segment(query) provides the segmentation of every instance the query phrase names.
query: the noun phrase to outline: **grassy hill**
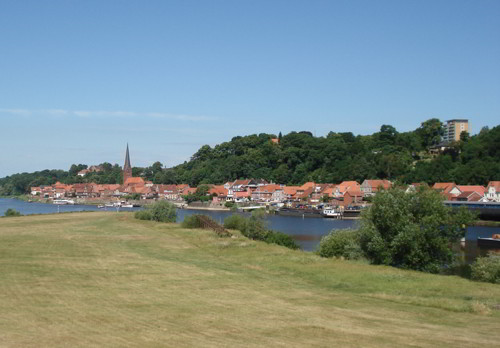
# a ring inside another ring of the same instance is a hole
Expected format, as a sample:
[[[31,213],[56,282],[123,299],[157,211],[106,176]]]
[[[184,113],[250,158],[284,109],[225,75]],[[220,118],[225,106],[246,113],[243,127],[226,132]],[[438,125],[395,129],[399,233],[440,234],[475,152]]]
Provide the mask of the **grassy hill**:
[[[242,347],[329,347],[472,346],[496,346],[500,340],[500,287],[492,284],[475,283],[461,278],[440,276],[337,260],[322,259],[314,255],[249,240],[243,237],[220,239],[211,231],[182,229],[179,225],[136,220],[128,213],[95,212],[21,217],[0,219],[0,347],[70,346],[75,347],[103,346]]]

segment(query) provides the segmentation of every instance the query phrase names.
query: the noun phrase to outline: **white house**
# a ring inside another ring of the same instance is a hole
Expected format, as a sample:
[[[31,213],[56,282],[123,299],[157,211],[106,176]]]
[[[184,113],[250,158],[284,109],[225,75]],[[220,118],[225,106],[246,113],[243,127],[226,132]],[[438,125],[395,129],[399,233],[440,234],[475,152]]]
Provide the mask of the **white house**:
[[[485,194],[486,198],[490,201],[500,202],[500,181],[490,181],[487,187],[487,190]]]

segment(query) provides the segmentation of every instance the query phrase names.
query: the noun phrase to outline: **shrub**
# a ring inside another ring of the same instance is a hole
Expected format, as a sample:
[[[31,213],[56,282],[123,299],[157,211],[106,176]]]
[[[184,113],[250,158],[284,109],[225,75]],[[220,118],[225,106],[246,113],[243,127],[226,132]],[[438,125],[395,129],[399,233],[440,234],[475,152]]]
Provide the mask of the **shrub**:
[[[135,218],[142,220],[151,220],[159,222],[176,222],[176,209],[175,205],[166,201],[159,201],[148,206],[143,210],[135,213]]]
[[[176,206],[173,204],[166,201],[158,201],[147,208],[151,210],[152,219],[153,221],[164,222],[176,222]]]
[[[194,228],[198,228],[202,227],[201,223],[198,217],[198,215],[192,215],[190,216],[186,216],[181,224],[182,227],[191,229]]]
[[[323,257],[343,257],[347,259],[360,259],[363,255],[360,245],[360,234],[358,230],[344,229],[332,230],[329,234],[322,238],[317,251],[317,254]]]
[[[299,249],[299,245],[296,243],[292,237],[284,233],[277,231],[268,230],[265,237],[265,242],[271,244],[275,244],[283,246],[294,250]]]
[[[233,202],[228,201],[224,203],[225,207],[229,208],[233,208],[235,205],[235,203]]]
[[[493,283],[500,284],[500,255],[490,253],[485,257],[479,257],[471,266],[471,278],[474,280]]]
[[[234,214],[224,219],[224,227],[228,229],[231,229],[238,230],[242,231],[245,227],[246,220],[244,216],[236,214]]]
[[[136,212],[134,216],[135,216],[136,219],[143,220],[152,220],[152,216],[150,211],[148,210],[140,210]]]
[[[373,197],[373,205],[362,216],[360,244],[365,256],[374,264],[384,264],[403,268],[435,273],[450,265],[453,259],[453,254],[450,245],[465,235],[465,226],[473,220],[474,216],[466,210],[458,210],[454,212],[443,204],[443,198],[437,191],[422,187],[417,192],[407,193],[397,188],[382,191]]]
[[[250,239],[263,241],[267,243],[271,243],[284,246],[293,249],[298,249],[299,247],[293,239],[292,237],[281,232],[268,230],[264,219],[265,217],[265,211],[255,210],[248,219],[241,215],[235,214],[228,217],[224,220],[224,227],[228,229],[234,229],[238,230],[246,237]]]
[[[22,214],[18,211],[14,209],[9,208],[5,213],[5,217],[11,217],[22,216]]]

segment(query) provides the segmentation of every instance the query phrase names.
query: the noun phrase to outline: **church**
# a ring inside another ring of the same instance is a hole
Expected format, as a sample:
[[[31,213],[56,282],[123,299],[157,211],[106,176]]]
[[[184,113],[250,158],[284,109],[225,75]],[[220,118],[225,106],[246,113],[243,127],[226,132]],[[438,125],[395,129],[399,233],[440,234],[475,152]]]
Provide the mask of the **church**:
[[[124,191],[128,193],[145,193],[150,188],[146,186],[152,186],[152,182],[146,181],[140,177],[132,177],[132,167],[130,161],[129,147],[127,142],[125,161],[123,168],[123,181]]]

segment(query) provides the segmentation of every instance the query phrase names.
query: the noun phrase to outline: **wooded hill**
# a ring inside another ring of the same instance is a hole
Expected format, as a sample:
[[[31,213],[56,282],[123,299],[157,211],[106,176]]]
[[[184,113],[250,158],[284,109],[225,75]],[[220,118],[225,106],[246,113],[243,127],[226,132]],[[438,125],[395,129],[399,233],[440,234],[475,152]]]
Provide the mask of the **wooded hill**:
[[[218,184],[241,178],[261,178],[281,184],[301,184],[307,181],[323,183],[338,183],[344,180],[384,179],[397,180],[403,183],[422,182],[431,183],[453,181],[460,184],[476,184],[485,185],[491,180],[500,180],[500,125],[490,129],[484,127],[479,134],[473,136],[463,133],[460,141],[451,144],[443,152],[433,155],[431,150],[439,143],[443,132],[441,121],[431,118],[414,131],[400,133],[393,126],[383,125],[379,131],[371,135],[354,135],[350,132],[340,133],[331,132],[325,137],[315,137],[309,132],[292,132],[283,136],[265,133],[235,137],[230,141],[211,147],[205,144],[185,163],[165,170],[159,161],[146,168],[133,168],[133,176],[140,176],[159,184],[172,184],[185,183],[195,186],[201,183]],[[0,179],[0,195],[20,194],[27,192],[31,186],[49,185],[59,181],[66,183],[86,182],[107,183],[121,183],[121,167],[104,162],[102,172],[88,174],[83,178],[76,175],[86,165],[72,165],[69,171],[54,170],[17,174]]]

